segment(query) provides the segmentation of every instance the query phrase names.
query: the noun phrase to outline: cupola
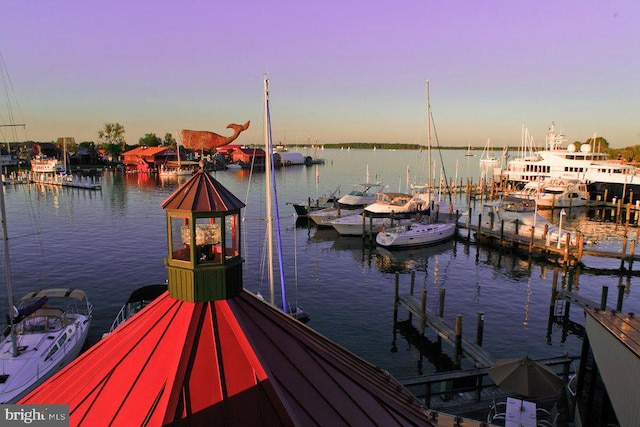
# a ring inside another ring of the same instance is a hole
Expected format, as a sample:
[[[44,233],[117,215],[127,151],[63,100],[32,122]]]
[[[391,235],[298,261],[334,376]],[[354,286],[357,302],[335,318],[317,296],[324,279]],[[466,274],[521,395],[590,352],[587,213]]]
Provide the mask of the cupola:
[[[168,256],[165,260],[168,276],[168,289],[171,297],[190,302],[203,302],[225,299],[238,295],[242,290],[242,272],[240,211],[245,205],[223,186],[204,170],[200,169],[163,202],[162,206],[166,213],[168,242]]]

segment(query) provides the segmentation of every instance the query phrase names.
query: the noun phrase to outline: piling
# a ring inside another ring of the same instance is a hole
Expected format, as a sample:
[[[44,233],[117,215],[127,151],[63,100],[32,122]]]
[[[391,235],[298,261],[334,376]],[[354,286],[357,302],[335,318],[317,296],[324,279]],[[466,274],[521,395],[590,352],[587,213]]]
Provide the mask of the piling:
[[[606,305],[608,294],[608,286],[603,286],[602,289],[601,299],[600,308],[601,311],[605,311],[606,309]]]
[[[462,351],[462,316],[458,314],[456,317],[455,336],[454,360],[454,364],[459,367],[461,363]]]
[[[483,337],[484,319],[484,312],[478,312],[477,319],[477,327],[476,342],[478,346],[482,346]]]

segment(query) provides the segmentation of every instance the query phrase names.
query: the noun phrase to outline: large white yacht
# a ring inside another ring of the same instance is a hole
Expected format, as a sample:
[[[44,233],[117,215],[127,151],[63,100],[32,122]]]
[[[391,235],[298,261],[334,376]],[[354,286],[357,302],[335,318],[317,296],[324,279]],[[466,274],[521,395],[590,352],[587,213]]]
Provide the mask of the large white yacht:
[[[586,182],[591,199],[607,194],[607,198],[622,198],[627,202],[632,191],[633,201],[640,200],[640,170],[634,166],[618,161],[609,160],[606,153],[600,152],[599,147],[592,147],[588,144],[582,144],[579,148],[574,144],[569,144],[565,149],[562,144],[566,141],[563,134],[556,134],[554,121],[546,134],[545,149],[537,152],[531,143],[527,142],[525,137],[518,157],[508,162],[507,169],[494,169],[494,176],[500,176],[508,181],[522,183],[547,179],[557,179]]]

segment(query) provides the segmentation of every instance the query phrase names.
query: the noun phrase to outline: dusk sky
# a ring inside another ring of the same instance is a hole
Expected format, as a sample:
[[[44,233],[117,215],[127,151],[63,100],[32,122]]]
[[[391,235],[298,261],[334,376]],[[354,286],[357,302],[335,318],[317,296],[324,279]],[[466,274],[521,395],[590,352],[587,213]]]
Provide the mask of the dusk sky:
[[[374,142],[426,143],[426,110],[425,79],[430,80],[430,98],[439,144],[483,147],[488,137],[496,147],[519,144],[523,125],[529,129],[540,148],[551,120],[570,142],[587,140],[595,133],[617,148],[640,144],[640,0],[479,1],[413,0],[373,1],[208,1],[122,0],[96,1],[5,0],[1,5],[0,50],[12,84],[9,93],[12,103],[18,102],[20,111],[13,111],[15,121],[27,123],[18,140],[50,141],[66,135],[78,141],[97,141],[97,134],[106,122],[119,122],[125,127],[127,144],[135,144],[147,133],[176,135],[179,129],[207,130],[230,136],[227,124],[251,121],[251,126],[238,141],[246,144],[259,143],[262,137],[263,77],[267,72],[270,80],[273,134],[277,142],[295,143]],[[0,121],[7,122],[4,92],[0,107]]]

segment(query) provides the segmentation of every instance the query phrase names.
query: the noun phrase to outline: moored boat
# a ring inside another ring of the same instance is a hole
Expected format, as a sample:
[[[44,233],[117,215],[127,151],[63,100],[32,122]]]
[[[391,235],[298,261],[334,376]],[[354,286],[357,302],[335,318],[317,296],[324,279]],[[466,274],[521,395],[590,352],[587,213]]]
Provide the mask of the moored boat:
[[[589,197],[586,183],[577,181],[559,180],[544,180],[546,181],[529,182],[520,193],[535,200],[539,209],[583,207],[587,205]]]
[[[293,206],[297,216],[302,217],[306,217],[309,213],[317,210],[331,208],[335,206],[338,200],[337,193],[339,192],[340,184],[337,188],[330,193],[326,195],[320,196],[318,198],[314,199],[309,198],[306,202],[292,202],[291,205]]]
[[[430,223],[414,222],[407,225],[400,225],[380,231],[376,237],[376,243],[381,246],[388,248],[398,248],[418,246],[424,246],[437,244],[453,238],[456,228],[456,223]]]
[[[502,170],[498,170],[495,174],[510,182],[519,183],[556,179],[585,182],[591,199],[607,196],[608,200],[615,197],[634,203],[640,199],[640,168],[618,161],[609,160],[607,154],[600,151],[600,147],[592,147],[597,138],[591,138],[591,143],[579,144],[573,143],[564,148],[564,135],[555,133],[555,123],[552,122],[546,135],[545,150],[537,150],[531,141],[523,136],[521,155],[508,162],[507,167]],[[627,200],[632,193],[634,200]]]
[[[31,391],[76,358],[80,353],[86,341],[92,316],[92,307],[83,291],[78,289],[55,288],[32,292],[21,298],[17,311],[13,313],[12,322],[5,330],[0,346],[1,371],[0,376],[0,403],[14,403]]]
[[[167,284],[155,284],[141,287],[133,291],[118,313],[111,326],[109,332],[104,334],[103,337],[114,331],[118,327],[149,304],[151,302],[167,290]]]

